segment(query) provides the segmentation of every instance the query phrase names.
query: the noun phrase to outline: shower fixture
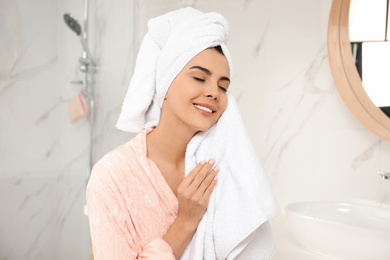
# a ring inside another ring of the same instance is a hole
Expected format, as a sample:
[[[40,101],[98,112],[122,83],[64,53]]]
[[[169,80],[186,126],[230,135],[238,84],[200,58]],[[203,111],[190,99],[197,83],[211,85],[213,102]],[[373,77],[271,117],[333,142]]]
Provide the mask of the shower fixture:
[[[89,104],[89,159],[86,180],[87,184],[88,182],[93,164],[93,150],[94,130],[93,132],[95,116],[94,99],[94,76],[96,65],[90,51],[88,47],[88,14],[89,0],[84,0],[84,5],[83,28],[79,23],[70,13],[65,13],[63,17],[66,24],[78,37],[81,43],[83,49],[82,56],[78,59],[79,64],[79,68],[82,73],[82,80],[71,81],[72,84],[77,84],[82,86],[81,90],[83,97],[87,99]]]
[[[76,34],[79,38],[82,45],[84,51],[86,55],[87,56],[82,58],[90,58],[92,63],[92,55],[91,55],[85,39],[86,37],[83,32],[81,27],[77,20],[69,13],[65,13],[63,17],[65,22],[72,31],[76,33]]]
[[[65,13],[64,16],[65,23],[69,26],[69,28],[75,32],[79,37],[81,33],[81,27],[77,20],[69,13]]]

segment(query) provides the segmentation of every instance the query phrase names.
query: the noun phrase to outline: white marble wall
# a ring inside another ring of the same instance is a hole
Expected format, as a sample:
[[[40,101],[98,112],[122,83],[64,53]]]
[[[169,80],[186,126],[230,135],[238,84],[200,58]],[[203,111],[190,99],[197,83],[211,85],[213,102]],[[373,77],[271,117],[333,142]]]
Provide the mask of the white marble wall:
[[[51,259],[89,259],[89,235],[88,218],[84,215],[85,193],[88,164],[89,130],[88,118],[85,118],[74,124],[69,124],[66,109],[66,102],[80,90],[80,86],[71,84],[71,80],[81,80],[78,61],[82,51],[81,45],[75,34],[68,29],[63,20],[63,13],[70,12],[82,23],[83,2],[75,0],[62,1],[54,0],[2,0],[0,4],[0,212],[0,260]],[[110,113],[118,107],[123,95],[132,66],[133,3],[129,1],[120,1],[116,6],[109,1],[93,1],[91,5],[91,40],[91,47],[94,53],[99,50],[99,65],[96,77],[97,97],[98,113],[95,144],[96,158],[115,145],[115,135],[110,132],[113,128]],[[130,137],[124,136],[118,143]]]
[[[379,138],[366,129],[351,115],[338,94],[331,75],[327,57],[326,34],[331,0],[273,0],[147,0],[127,1],[91,0],[90,45],[98,64],[96,75],[96,118],[94,142],[94,161],[133,136],[115,130],[115,123],[131,76],[136,49],[145,30],[145,22],[151,17],[184,6],[192,6],[204,11],[219,11],[230,21],[231,29],[228,45],[234,62],[231,91],[238,101],[242,115],[281,208],[288,203],[305,200],[369,200],[390,202],[389,186],[375,174],[378,169],[390,170],[390,143]],[[82,1],[37,0],[33,2],[25,0],[2,0],[0,4],[0,208],[0,259],[88,259],[89,239],[87,218],[83,215],[85,181],[88,157],[88,120],[84,119],[74,124],[67,123],[66,103],[80,88],[68,82],[81,79],[77,62],[81,52],[81,46],[77,38],[65,25],[62,19],[63,12],[71,12],[78,20],[82,20]],[[272,221],[277,247],[276,259],[316,259],[310,254],[289,245],[289,231],[282,214]]]

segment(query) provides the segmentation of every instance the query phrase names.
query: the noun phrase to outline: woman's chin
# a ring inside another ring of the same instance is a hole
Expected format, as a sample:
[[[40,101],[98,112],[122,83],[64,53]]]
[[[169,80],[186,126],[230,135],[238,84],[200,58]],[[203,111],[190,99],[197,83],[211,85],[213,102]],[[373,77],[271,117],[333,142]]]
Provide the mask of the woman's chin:
[[[208,124],[206,125],[198,125],[195,127],[193,128],[196,129],[196,132],[203,132],[209,130],[213,125]]]

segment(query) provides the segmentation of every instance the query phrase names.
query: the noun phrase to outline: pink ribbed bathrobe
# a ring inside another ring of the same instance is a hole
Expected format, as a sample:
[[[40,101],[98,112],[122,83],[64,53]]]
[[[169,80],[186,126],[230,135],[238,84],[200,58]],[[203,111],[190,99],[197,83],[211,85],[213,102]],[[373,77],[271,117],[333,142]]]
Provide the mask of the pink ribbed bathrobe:
[[[93,250],[95,260],[101,260],[162,259],[175,259],[171,248],[162,238],[177,216],[178,212],[178,203],[177,199],[157,167],[147,156],[146,143],[146,135],[151,130],[144,130],[132,140],[104,156],[94,167],[87,188],[87,201]]]

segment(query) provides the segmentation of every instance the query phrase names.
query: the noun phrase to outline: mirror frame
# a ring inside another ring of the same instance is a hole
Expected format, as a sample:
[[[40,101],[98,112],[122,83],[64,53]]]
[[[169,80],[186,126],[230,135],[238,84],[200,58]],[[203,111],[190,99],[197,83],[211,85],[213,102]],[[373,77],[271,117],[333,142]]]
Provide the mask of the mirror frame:
[[[356,119],[371,131],[382,138],[390,141],[390,118],[377,107],[373,103],[365,91],[360,77],[353,61],[351,46],[349,38],[349,14],[350,0],[333,0],[330,13],[328,25],[328,37],[327,41],[328,55],[331,71],[338,91],[344,102]]]

